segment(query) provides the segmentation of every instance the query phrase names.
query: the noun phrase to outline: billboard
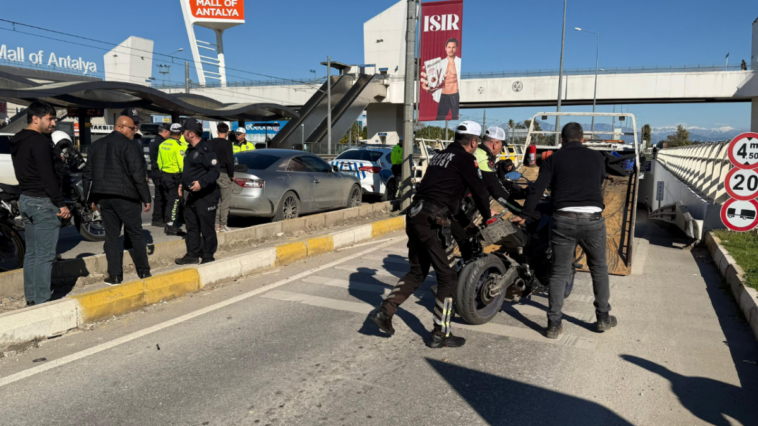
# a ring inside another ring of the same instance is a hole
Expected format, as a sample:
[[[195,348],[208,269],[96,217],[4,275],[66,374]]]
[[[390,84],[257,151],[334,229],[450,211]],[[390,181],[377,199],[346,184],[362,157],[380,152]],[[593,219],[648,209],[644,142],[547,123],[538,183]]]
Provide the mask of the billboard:
[[[244,0],[182,0],[182,4],[186,19],[191,23],[212,29],[226,29],[237,25],[244,24]]]
[[[459,81],[461,73],[461,43],[463,0],[454,0],[436,2],[422,3],[420,62],[421,67],[420,82],[421,88],[419,96],[419,121],[457,120],[459,116]]]
[[[266,138],[274,139],[272,138],[288,123],[285,121],[281,122],[255,122],[245,123],[246,136],[246,140],[253,142],[260,143],[266,142]],[[232,126],[235,131],[240,126],[236,124]]]

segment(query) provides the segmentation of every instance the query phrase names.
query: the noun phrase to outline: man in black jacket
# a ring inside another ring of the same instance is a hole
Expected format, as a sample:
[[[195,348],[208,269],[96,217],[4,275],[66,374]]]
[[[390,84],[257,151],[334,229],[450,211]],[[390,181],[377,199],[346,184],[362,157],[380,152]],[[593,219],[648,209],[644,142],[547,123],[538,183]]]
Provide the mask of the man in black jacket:
[[[455,141],[431,159],[427,170],[417,190],[406,217],[406,232],[408,236],[410,271],[398,281],[394,288],[370,318],[384,333],[395,334],[391,321],[398,308],[425,280],[432,266],[435,270],[438,283],[434,312],[434,324],[432,334],[426,343],[430,348],[459,347],[465,345],[465,339],[451,335],[451,322],[458,277],[455,268],[454,247],[449,229],[452,218],[458,213],[463,195],[470,191],[473,199],[485,222],[491,217],[488,192],[479,172],[473,152],[477,149],[482,130],[480,125],[472,121],[464,121],[459,124],[456,130]]]
[[[214,151],[217,159],[220,175],[217,180],[217,184],[220,190],[220,202],[217,211],[217,219],[216,232],[226,232],[230,231],[227,225],[228,217],[231,204],[232,188],[234,173],[234,166],[233,143],[228,140],[229,126],[225,123],[219,123],[217,127],[218,133],[218,137],[209,141],[209,144]]]
[[[154,188],[153,212],[151,225],[163,228],[166,226],[164,215],[166,207],[166,202],[167,198],[163,187],[160,182],[160,177],[161,173],[158,164],[158,156],[160,144],[170,136],[170,123],[164,123],[159,126],[158,133],[154,139],[150,142],[149,152],[151,164],[150,169],[150,179],[152,180]]]
[[[24,292],[28,306],[47,302],[51,297],[51,277],[52,265],[55,258],[61,219],[69,219],[70,213],[66,206],[54,166],[53,145],[49,137],[55,128],[56,112],[52,106],[43,102],[33,102],[27,109],[27,119],[28,127],[18,133],[10,140],[11,156],[16,177],[22,192],[19,202],[19,208],[25,227],[26,255],[24,261]]]
[[[106,237],[104,248],[108,265],[108,276],[104,282],[109,285],[117,285],[123,281],[123,251],[119,241],[122,225],[132,244],[132,255],[139,278],[151,277],[146,247],[143,235],[141,215],[141,203],[145,205],[144,212],[149,212],[151,205],[151,199],[147,183],[144,157],[138,146],[132,140],[137,129],[130,117],[122,116],[117,119],[114,132],[96,142],[89,148],[87,164],[83,173],[83,180],[85,187],[91,184],[90,200],[98,203],[104,222]]]
[[[617,319],[609,314],[609,281],[606,260],[606,228],[602,212],[605,206],[602,191],[602,183],[606,179],[605,158],[601,153],[583,146],[583,130],[580,124],[572,122],[562,128],[562,147],[542,163],[536,183],[530,187],[522,212],[513,222],[521,224],[532,216],[546,188],[550,185],[553,220],[551,235],[553,262],[549,283],[549,305],[546,337],[556,339],[562,332],[562,308],[564,301],[564,289],[572,276],[571,270],[577,244],[581,246],[586,255],[593,283],[598,332],[604,332],[617,325]]]

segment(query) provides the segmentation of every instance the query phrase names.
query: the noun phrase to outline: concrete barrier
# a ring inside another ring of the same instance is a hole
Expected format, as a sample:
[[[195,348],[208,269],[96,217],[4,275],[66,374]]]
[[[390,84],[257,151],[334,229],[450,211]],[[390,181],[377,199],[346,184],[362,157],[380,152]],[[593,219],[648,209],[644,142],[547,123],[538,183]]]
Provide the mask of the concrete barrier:
[[[405,216],[400,216],[305,240],[252,251],[211,263],[172,271],[142,280],[133,281],[33,307],[10,312],[0,315],[0,346],[26,342],[59,334],[83,324],[127,313],[155,303],[198,291],[205,286],[285,265],[310,257],[316,256],[405,229]],[[263,226],[280,226],[285,222]]]
[[[744,272],[729,253],[720,243],[720,239],[711,232],[707,232],[705,236],[705,242],[708,249],[721,274],[726,280],[739,307],[749,324],[756,338],[758,338],[758,291],[746,285],[745,282]]]
[[[383,212],[389,213],[392,208],[391,202],[367,204],[358,207],[317,214],[295,219],[258,225],[217,234],[220,251],[237,249],[255,243],[277,237],[282,233],[293,235],[302,232],[318,230],[344,224],[347,220]],[[107,274],[107,262],[104,253],[86,257],[55,262],[53,266],[52,278],[55,284],[65,286],[93,284],[102,281]],[[173,265],[175,259],[183,256],[186,252],[185,240],[178,240],[148,246],[149,259],[151,267],[156,268]],[[18,270],[0,273],[0,298],[10,297],[19,298],[23,296],[23,270]],[[123,266],[125,272],[133,272],[134,266],[130,252],[125,250]]]

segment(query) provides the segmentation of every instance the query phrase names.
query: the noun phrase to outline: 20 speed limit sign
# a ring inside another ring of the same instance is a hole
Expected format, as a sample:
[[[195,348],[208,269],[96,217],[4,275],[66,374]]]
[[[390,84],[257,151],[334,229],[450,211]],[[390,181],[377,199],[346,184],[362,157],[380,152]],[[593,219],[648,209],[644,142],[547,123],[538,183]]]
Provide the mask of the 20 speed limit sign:
[[[751,169],[758,168],[758,133],[747,132],[739,135],[732,140],[728,148],[728,156],[732,164],[741,169]]]
[[[728,173],[726,177],[725,186],[726,191],[733,199],[745,201],[758,198],[758,170],[754,169],[747,169],[733,168]]]

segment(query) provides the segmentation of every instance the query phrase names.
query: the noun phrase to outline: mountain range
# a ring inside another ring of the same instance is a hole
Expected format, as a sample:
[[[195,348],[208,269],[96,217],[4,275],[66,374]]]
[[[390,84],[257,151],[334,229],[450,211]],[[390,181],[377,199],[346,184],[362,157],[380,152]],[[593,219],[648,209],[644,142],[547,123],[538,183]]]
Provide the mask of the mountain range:
[[[728,126],[713,128],[707,128],[695,126],[688,126],[684,124],[685,129],[689,131],[691,141],[710,142],[725,141],[750,130],[744,129],[739,129]],[[675,134],[677,129],[676,125],[672,126],[652,127],[651,131],[652,141],[653,144],[666,139],[668,135]],[[595,123],[595,131],[612,131],[612,124],[603,123]],[[547,122],[538,121],[544,130],[551,131],[554,129],[554,125]],[[583,129],[591,129],[591,123],[582,123]],[[622,128],[624,132],[631,132],[631,128]]]

